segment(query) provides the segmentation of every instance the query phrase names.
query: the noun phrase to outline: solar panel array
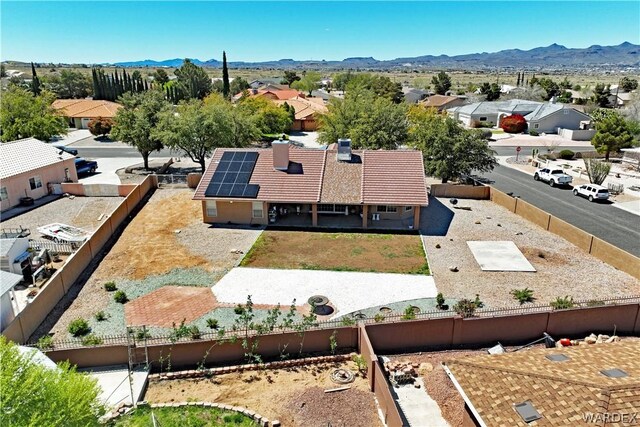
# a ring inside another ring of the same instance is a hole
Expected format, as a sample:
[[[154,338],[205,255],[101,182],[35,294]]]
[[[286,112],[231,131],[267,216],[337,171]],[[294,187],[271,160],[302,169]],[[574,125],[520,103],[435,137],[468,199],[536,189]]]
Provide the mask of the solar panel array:
[[[252,174],[258,157],[258,152],[237,151],[235,152],[225,152],[222,157],[205,192],[205,196],[210,197],[251,198],[256,198],[259,190],[259,185],[249,183]]]

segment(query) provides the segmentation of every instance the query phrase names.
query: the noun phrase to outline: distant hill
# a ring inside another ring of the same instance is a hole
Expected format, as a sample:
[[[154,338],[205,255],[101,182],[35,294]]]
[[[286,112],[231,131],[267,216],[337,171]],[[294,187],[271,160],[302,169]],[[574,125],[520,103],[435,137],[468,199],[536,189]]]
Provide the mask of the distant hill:
[[[625,42],[616,46],[606,46],[594,45],[587,48],[569,48],[555,43],[549,46],[535,48],[528,50],[510,49],[492,53],[485,52],[453,56],[443,55],[436,56],[430,55],[383,60],[378,60],[372,57],[351,57],[340,61],[284,59],[260,62],[229,62],[230,68],[277,68],[281,69],[292,68],[347,69],[373,69],[421,68],[438,69],[463,70],[504,68],[523,69],[583,69],[608,67],[612,69],[640,67],[640,45]],[[148,60],[120,62],[109,65],[124,67],[179,67],[182,63],[182,59],[173,59],[161,61]],[[218,68],[222,67],[222,62],[215,59],[204,61],[193,59],[194,63],[205,67]]]

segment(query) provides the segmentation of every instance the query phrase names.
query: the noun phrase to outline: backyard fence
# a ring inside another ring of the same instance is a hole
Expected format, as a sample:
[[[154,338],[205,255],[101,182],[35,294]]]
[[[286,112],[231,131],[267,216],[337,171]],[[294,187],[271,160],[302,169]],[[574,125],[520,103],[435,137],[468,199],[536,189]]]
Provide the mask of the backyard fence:
[[[67,243],[57,243],[52,241],[41,239],[36,240],[34,239],[29,239],[29,247],[35,251],[46,249],[52,252],[56,252],[60,254],[72,254],[77,248],[73,244]]]
[[[187,175],[177,174],[156,174],[153,176],[157,177],[159,187],[170,185],[175,186],[187,186]]]

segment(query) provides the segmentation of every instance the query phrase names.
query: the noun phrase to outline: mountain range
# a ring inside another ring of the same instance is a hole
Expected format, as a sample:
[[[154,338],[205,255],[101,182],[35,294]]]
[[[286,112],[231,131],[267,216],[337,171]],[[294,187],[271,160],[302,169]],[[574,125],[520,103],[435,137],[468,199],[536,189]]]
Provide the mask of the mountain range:
[[[463,70],[507,68],[520,69],[566,69],[609,68],[613,69],[628,68],[640,68],[640,45],[625,42],[614,46],[593,45],[586,48],[569,48],[555,43],[545,47],[539,47],[528,50],[511,49],[490,53],[486,52],[452,56],[444,55],[435,56],[429,55],[414,57],[397,58],[392,60],[378,60],[372,57],[353,57],[340,60],[302,60],[284,59],[260,62],[229,62],[229,68],[270,68],[285,69],[289,68],[338,69],[416,69],[420,68],[435,69]],[[148,59],[137,61],[119,62],[107,65],[122,67],[179,67],[184,61],[180,58],[157,61]],[[222,67],[222,62],[215,59],[205,60],[191,59],[196,64],[204,67],[217,68]]]

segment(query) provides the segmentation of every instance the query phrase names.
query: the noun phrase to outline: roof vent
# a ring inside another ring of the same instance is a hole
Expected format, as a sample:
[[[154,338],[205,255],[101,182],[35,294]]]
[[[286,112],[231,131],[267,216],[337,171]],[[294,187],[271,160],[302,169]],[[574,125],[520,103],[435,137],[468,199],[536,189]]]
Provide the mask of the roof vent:
[[[545,356],[548,360],[555,362],[561,362],[566,361],[571,359],[567,356],[563,354],[550,354]]]
[[[337,161],[351,161],[351,139],[338,139],[338,144]]]
[[[530,401],[526,401],[519,404],[514,404],[514,408],[516,411],[526,423],[529,423],[542,418],[542,417],[535,408]]]
[[[611,378],[621,378],[628,377],[628,374],[624,371],[620,369],[616,368],[612,369],[606,370],[601,370],[600,372],[604,375]]]

